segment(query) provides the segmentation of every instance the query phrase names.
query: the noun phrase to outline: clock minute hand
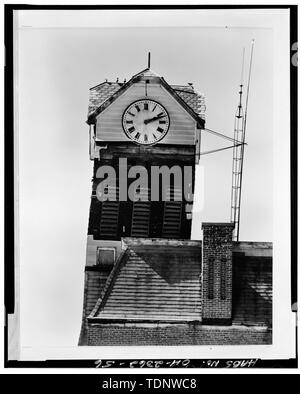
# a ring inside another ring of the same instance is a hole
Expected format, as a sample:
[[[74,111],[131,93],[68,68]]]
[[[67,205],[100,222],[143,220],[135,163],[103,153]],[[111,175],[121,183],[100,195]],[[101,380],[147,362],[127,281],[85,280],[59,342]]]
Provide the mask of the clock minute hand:
[[[148,124],[149,123],[157,120],[166,116],[167,115],[159,115],[161,116],[157,116],[149,119],[144,120],[144,124]]]

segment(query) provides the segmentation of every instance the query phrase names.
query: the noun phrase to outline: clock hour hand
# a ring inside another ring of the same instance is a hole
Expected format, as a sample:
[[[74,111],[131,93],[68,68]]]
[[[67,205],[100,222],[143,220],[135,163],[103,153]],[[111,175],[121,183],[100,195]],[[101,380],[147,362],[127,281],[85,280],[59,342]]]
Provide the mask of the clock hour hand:
[[[154,118],[146,119],[144,120],[144,124],[148,124],[149,123],[157,120],[166,116],[167,115],[159,115],[161,116],[152,117]]]

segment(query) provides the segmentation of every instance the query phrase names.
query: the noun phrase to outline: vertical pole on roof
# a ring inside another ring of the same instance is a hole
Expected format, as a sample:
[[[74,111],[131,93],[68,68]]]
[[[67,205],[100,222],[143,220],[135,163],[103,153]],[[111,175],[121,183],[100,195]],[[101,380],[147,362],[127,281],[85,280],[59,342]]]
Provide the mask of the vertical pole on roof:
[[[148,68],[150,68],[151,60],[151,54],[152,53],[148,52]]]
[[[249,93],[251,76],[252,70],[253,55],[254,45],[255,40],[253,38],[251,45],[251,51],[249,68],[248,79],[247,91],[245,109],[244,124],[242,136],[242,144],[241,148],[242,148],[240,168],[241,168],[240,180],[239,195],[238,199],[239,201],[239,206],[237,218],[238,227],[237,232],[237,241],[239,241],[240,219],[241,194],[242,184],[243,169],[244,155],[244,148],[246,129],[247,120],[248,106]]]
[[[231,204],[231,221],[235,224],[233,236],[233,241],[238,241],[239,237],[239,221],[240,199],[241,178],[242,168],[241,164],[242,160],[243,151],[241,143],[243,139],[244,127],[244,114],[242,105],[243,87],[244,60],[245,56],[245,48],[243,48],[242,63],[242,67],[240,87],[239,92],[239,102],[237,110],[235,115],[234,130],[234,146],[233,151],[232,174]]]
[[[253,56],[254,40],[252,40],[250,60],[249,69],[246,102],[245,112],[243,112],[242,103],[242,97],[244,61],[244,49],[243,51],[242,72],[240,90],[240,99],[235,121],[234,140],[233,160],[232,173],[232,182],[231,205],[231,220],[235,225],[233,237],[233,241],[239,241],[240,221],[241,194],[243,170],[245,137],[248,103]]]

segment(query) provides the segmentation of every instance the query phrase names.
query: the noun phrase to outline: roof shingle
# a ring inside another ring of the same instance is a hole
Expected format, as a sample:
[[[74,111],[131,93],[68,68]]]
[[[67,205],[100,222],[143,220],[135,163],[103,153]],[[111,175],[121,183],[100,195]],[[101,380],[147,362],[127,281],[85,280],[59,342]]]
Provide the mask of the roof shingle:
[[[98,309],[93,316],[104,319],[117,319],[163,321],[198,321],[201,314],[200,270],[201,242],[196,246],[186,245],[174,246],[167,244],[156,245],[128,245],[126,257],[119,261],[119,265],[112,273],[113,277],[105,293]]]
[[[119,90],[123,83],[113,82],[104,82],[90,89],[89,105],[88,110],[88,116],[92,114],[95,110],[115,93]],[[205,112],[206,108],[205,103],[205,99],[204,95],[196,92],[191,86],[187,86],[171,85],[171,87],[184,101],[199,117],[205,120]]]
[[[201,241],[137,239],[130,238],[125,240],[127,247],[116,263],[107,281],[103,292],[90,317],[105,320],[149,321],[153,322],[158,321],[176,322],[199,321],[201,317]],[[235,246],[233,254],[233,297],[232,322],[236,325],[258,325],[272,327],[272,268],[271,245],[261,247],[260,243],[243,244]],[[268,255],[262,254],[261,251],[268,251]]]

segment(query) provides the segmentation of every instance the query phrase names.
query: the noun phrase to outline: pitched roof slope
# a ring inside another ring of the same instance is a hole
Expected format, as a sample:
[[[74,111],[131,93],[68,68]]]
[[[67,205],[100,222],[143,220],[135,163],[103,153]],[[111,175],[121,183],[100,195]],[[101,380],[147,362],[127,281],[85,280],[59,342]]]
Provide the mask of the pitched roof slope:
[[[123,84],[122,83],[112,82],[104,82],[90,89],[89,103],[88,112],[88,116],[92,113],[103,103],[117,91],[118,91]]]
[[[177,246],[170,245],[167,240],[165,244],[148,244],[128,245],[127,254],[119,263],[119,267],[115,269],[114,276],[98,308],[93,317],[97,317],[101,319],[120,319],[146,321],[192,321],[199,320],[201,313],[200,275],[201,243],[194,242],[192,246],[190,241]]]
[[[197,92],[192,88],[189,86],[184,86],[179,88],[176,86],[172,86],[172,87],[175,91],[186,103],[188,105],[204,120],[205,120],[205,114],[206,108],[205,101],[205,97],[204,95]]]
[[[100,107],[103,103],[114,95],[119,89],[125,85],[125,83],[113,82],[106,81],[90,89],[89,105],[88,110],[88,117]],[[174,91],[201,119],[205,120],[205,112],[206,108],[205,103],[205,96],[202,94],[195,91],[191,85],[169,85]],[[146,69],[139,73],[132,78],[141,77],[153,77],[158,75],[149,69]]]
[[[261,325],[272,326],[272,257],[267,252],[272,252],[271,247],[259,248],[254,242],[251,248],[247,247],[243,252],[241,247],[239,253],[234,253],[233,260],[233,269],[234,273],[233,280],[233,323],[245,325]]]

